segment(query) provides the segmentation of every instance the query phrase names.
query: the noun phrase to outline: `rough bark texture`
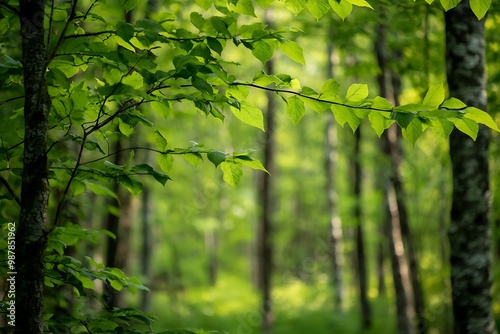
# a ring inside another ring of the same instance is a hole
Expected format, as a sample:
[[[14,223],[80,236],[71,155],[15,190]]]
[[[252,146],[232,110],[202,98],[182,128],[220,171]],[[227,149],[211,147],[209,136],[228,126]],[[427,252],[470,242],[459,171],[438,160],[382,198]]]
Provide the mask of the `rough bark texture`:
[[[262,324],[264,333],[270,333],[272,324],[271,291],[272,261],[272,211],[273,207],[272,190],[273,187],[271,175],[262,172],[258,183],[259,203],[261,209],[260,220],[258,224],[257,241],[258,263],[258,282],[262,295],[262,315],[263,319]],[[267,126],[265,134],[264,149],[263,147],[264,155],[263,162],[269,172],[273,175],[274,167],[274,145],[275,102],[273,94],[269,92],[266,119]],[[268,74],[273,74],[273,59],[266,64],[266,69]]]
[[[29,333],[33,334],[42,333],[43,321],[44,266],[44,253],[47,243],[45,227],[49,194],[47,163],[47,138],[50,103],[45,76],[46,68],[46,48],[44,42],[44,10],[42,1],[25,1],[20,1],[22,48],[22,60],[24,75],[25,102],[24,106],[25,132],[21,199],[22,203],[18,227],[16,235],[16,267],[17,271],[16,288],[16,333],[23,334]]]
[[[492,297],[491,292],[492,280],[491,267],[491,235],[488,215],[489,209],[489,188],[488,147],[490,136],[490,131],[481,126],[476,142],[455,129],[450,136],[450,151],[453,175],[453,201],[451,213],[451,224],[448,232],[450,243],[451,276],[454,322],[454,334],[477,333],[496,333],[491,310]],[[469,1],[462,1],[458,6],[445,14],[446,28],[446,49],[447,75],[450,95],[460,99],[469,105],[486,110],[485,73],[485,53],[484,20],[478,21],[469,7]]]
[[[342,225],[337,206],[337,197],[335,179],[335,174],[338,157],[336,144],[337,136],[336,126],[332,113],[327,112],[326,115],[327,118],[325,132],[326,136],[325,147],[325,186],[327,202],[327,209],[329,213],[331,252],[333,272],[333,281],[335,294],[334,299],[335,307],[337,311],[341,311],[343,306],[344,297],[343,274],[344,262]],[[333,77],[333,65],[332,61],[333,55],[333,42],[329,41],[327,47],[327,53],[328,59],[327,68],[328,78]],[[330,30],[330,36],[334,35]]]
[[[354,134],[354,140],[353,173],[353,193],[356,203],[354,209],[354,218],[357,224],[355,233],[356,239],[356,259],[359,289],[359,300],[361,308],[362,324],[362,328],[369,328],[371,325],[371,311],[368,296],[368,279],[366,258],[365,251],[363,229],[362,223],[361,200],[361,182],[362,178],[361,171],[360,154],[361,134],[361,130],[359,127]]]

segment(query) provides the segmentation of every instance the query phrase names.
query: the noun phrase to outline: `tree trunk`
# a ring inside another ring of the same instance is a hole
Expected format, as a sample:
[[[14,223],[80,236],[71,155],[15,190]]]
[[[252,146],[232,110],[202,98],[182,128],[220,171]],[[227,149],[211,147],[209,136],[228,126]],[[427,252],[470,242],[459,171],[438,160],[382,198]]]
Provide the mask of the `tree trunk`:
[[[393,126],[383,133],[381,139],[382,152],[389,158],[390,164],[388,182],[384,186],[384,196],[386,203],[386,208],[387,230],[391,257],[391,261],[396,299],[397,328],[399,333],[415,333],[415,328],[412,323],[416,313],[414,286],[410,279],[409,266],[406,258],[403,237],[402,225],[407,223],[406,208],[401,196],[402,188],[399,172],[400,158],[401,153],[399,147],[397,129]],[[391,80],[392,85],[389,85],[389,70],[387,66],[385,38],[386,32],[386,25],[380,24],[377,28],[377,35],[375,43],[375,51],[380,71],[378,78],[378,83],[380,95],[387,98],[397,105],[397,99],[399,92],[398,80]],[[389,93],[389,87],[392,87],[392,94]],[[410,245],[413,241],[408,237]]]
[[[45,228],[49,195],[47,160],[47,148],[48,122],[51,103],[47,88],[46,78],[47,52],[44,40],[44,2],[36,1],[20,0],[20,6],[22,49],[22,60],[24,75],[24,82],[25,100],[24,107],[25,129],[21,203],[20,217],[16,235],[16,268],[10,271],[17,271],[16,280],[16,333],[23,334],[35,334],[43,332],[43,304],[45,267],[44,262],[44,253],[47,243],[47,236]]]
[[[129,242],[133,218],[136,210],[131,194],[124,191],[116,182],[113,191],[119,197],[119,202],[115,199],[111,199],[109,205],[114,208],[108,214],[105,229],[113,233],[117,237],[114,239],[108,238],[106,257],[106,265],[109,267],[115,267],[125,271],[127,267],[129,256]],[[123,303],[121,299],[121,293],[110,286],[106,284],[105,301],[108,308],[119,307],[123,307]],[[122,149],[122,142],[118,138],[114,150],[119,153],[114,155],[115,158],[114,163],[121,166],[124,162],[123,153],[119,151]]]
[[[476,142],[455,129],[450,136],[450,151],[453,175],[453,200],[451,214],[451,222],[448,233],[450,242],[451,277],[455,334],[470,333],[496,333],[491,309],[492,305],[491,240],[489,216],[489,183],[488,150],[490,131],[481,125]],[[455,8],[445,13],[446,31],[446,48],[447,76],[450,95],[460,99],[469,105],[485,110],[487,106],[485,86],[485,50],[484,19],[479,21],[469,7],[469,1],[464,0]]]
[[[358,277],[359,291],[359,300],[361,308],[362,324],[362,328],[366,329],[371,326],[371,312],[368,297],[368,279],[366,259],[362,222],[361,201],[362,192],[361,187],[362,179],[360,158],[361,130],[359,127],[354,134],[354,151],[352,165],[353,163],[353,195],[355,199],[354,213],[354,219],[356,223],[355,235],[356,239],[356,269]]]
[[[261,173],[258,182],[259,203],[261,210],[257,236],[258,268],[258,283],[262,293],[262,314],[263,320],[262,324],[264,333],[270,333],[272,324],[271,291],[272,261],[273,252],[272,245],[272,217],[273,201],[272,194],[273,184],[271,176],[266,173]],[[265,134],[263,163],[272,175],[275,168],[274,157],[274,152],[275,102],[273,93],[267,93],[268,101],[266,119],[267,128]],[[273,74],[274,70],[274,61],[271,59],[266,65],[267,74]]]
[[[391,263],[396,297],[397,319],[397,334],[417,334],[413,322],[416,312],[414,307],[413,292],[408,263],[404,250],[403,240],[400,223],[398,206],[395,192],[393,188],[388,184],[385,195],[387,200],[386,209],[388,218],[389,247],[390,245]]]
[[[141,273],[145,280],[144,284],[149,285],[151,281],[151,259],[153,240],[151,231],[150,206],[151,203],[150,188],[146,185],[143,191],[142,196],[141,218],[142,222],[142,236],[141,259]],[[150,307],[151,291],[141,291],[141,311],[148,312]],[[149,152],[147,151],[145,160],[146,164],[149,159]]]
[[[338,311],[342,310],[344,298],[343,273],[344,262],[342,224],[338,213],[337,202],[337,196],[335,179],[338,156],[336,144],[337,138],[336,126],[332,112],[326,112],[326,123],[325,132],[326,136],[325,147],[325,187],[327,202],[327,209],[329,213],[331,249],[333,276],[333,281],[335,293],[334,300],[335,309]],[[328,78],[332,78],[334,73],[332,59],[334,54],[333,43],[333,28],[330,26],[329,39],[327,46],[327,55],[328,59],[327,66],[327,70]],[[334,25],[331,19],[329,24]]]

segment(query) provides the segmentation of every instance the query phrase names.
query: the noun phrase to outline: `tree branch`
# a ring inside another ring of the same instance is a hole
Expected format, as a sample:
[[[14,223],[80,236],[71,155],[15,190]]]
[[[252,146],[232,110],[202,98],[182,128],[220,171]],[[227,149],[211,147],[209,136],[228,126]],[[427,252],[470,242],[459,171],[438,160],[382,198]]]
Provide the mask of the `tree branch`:
[[[2,101],[0,101],[0,105],[2,105],[9,102],[20,99],[24,98],[24,94],[23,96],[20,96],[12,98]]]
[[[2,176],[0,176],[0,183],[1,183],[5,186],[7,190],[12,196],[18,204],[20,207],[21,205],[21,201],[20,199],[15,192],[6,179]]]
[[[105,30],[107,31],[103,31],[90,33],[79,34],[71,35],[66,36],[65,39],[76,38],[85,37],[98,36],[104,34],[115,34],[115,31],[109,30]]]
[[[68,28],[74,18],[75,18],[76,14],[76,9],[78,1],[79,0],[73,0],[72,6],[71,7],[71,11],[69,16],[58,40],[56,45],[47,60],[47,63],[51,61],[54,57],[61,45],[65,38],[65,35]]]
[[[1,6],[7,9],[18,16],[19,18],[20,14],[19,10],[12,6],[2,1],[0,1],[0,6]]]
[[[383,112],[393,112],[393,109],[389,109],[375,108],[368,106],[351,106],[344,103],[329,100],[321,99],[322,98],[306,95],[299,92],[290,90],[262,86],[252,83],[234,82],[229,85],[240,86],[247,86],[252,87],[263,90],[278,93],[283,93],[290,94],[305,98],[319,102],[331,104],[345,107],[349,108],[358,109],[371,110]]]

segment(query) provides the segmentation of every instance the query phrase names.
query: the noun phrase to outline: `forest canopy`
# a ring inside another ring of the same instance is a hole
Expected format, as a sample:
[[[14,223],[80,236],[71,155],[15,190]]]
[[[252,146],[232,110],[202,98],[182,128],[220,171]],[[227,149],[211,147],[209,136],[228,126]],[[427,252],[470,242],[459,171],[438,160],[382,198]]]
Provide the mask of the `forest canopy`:
[[[346,326],[345,334],[361,329],[376,333],[387,324],[376,320],[374,304],[381,306],[393,329],[407,333],[443,332],[466,333],[495,333],[500,313],[494,277],[498,278],[499,221],[498,94],[500,73],[495,63],[500,43],[494,31],[499,23],[498,7],[489,0],[447,1],[319,0],[210,0],[182,1],[80,0],[64,1],[0,0],[0,220],[2,231],[2,325],[6,332],[27,333],[175,333],[171,328],[257,333],[311,331],[293,329],[298,318],[307,329],[314,321],[292,315],[292,307],[331,326]],[[239,302],[230,301],[223,291],[234,293]]]

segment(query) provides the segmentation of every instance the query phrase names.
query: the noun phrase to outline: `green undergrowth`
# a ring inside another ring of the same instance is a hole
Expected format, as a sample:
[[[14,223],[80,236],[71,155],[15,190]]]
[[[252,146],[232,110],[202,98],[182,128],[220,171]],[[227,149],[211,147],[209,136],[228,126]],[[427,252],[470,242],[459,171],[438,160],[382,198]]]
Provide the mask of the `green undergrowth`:
[[[261,320],[258,294],[246,281],[230,278],[222,278],[216,286],[211,288],[203,287],[180,293],[175,296],[162,292],[153,293],[152,311],[160,318],[153,328],[159,330],[181,328],[215,330],[220,333],[239,334],[261,334]],[[300,281],[294,281],[285,285],[277,286],[273,293],[274,325],[272,334],[314,333],[318,334],[343,333],[362,333],[371,334],[386,333],[394,327],[393,308],[386,297],[378,297],[371,300],[373,319],[373,325],[371,329],[365,331],[360,328],[361,318],[354,301],[348,301],[346,309],[340,313],[335,311],[333,305],[333,293],[326,281],[314,284],[306,284]]]
[[[333,291],[328,280],[325,279],[307,283],[295,280],[274,287],[273,296],[274,325],[272,334],[303,334],[307,333],[322,334],[380,334],[395,333],[395,306],[392,286],[387,286],[387,296],[378,296],[371,294],[370,302],[372,313],[372,327],[368,329],[361,329],[361,316],[358,308],[356,291],[349,291],[343,312],[335,311],[333,303]],[[156,331],[181,328],[202,329],[216,333],[241,334],[262,334],[259,295],[247,280],[230,276],[221,276],[217,284],[212,287],[202,286],[173,294],[162,291],[153,291],[152,296],[152,313],[160,318],[153,326]],[[430,283],[425,286],[427,308],[426,313],[430,334],[449,333],[452,325],[449,286],[437,277],[433,281],[428,276],[425,282]],[[497,325],[500,330],[500,302],[494,297],[494,310]],[[499,282],[500,274],[499,268],[495,267],[494,283]],[[498,297],[499,287],[497,283],[494,287],[493,295]]]

